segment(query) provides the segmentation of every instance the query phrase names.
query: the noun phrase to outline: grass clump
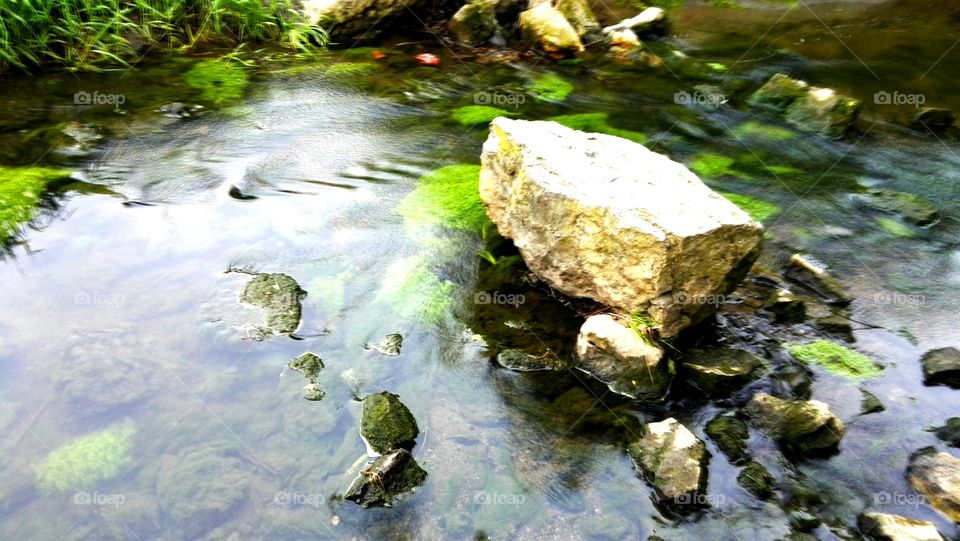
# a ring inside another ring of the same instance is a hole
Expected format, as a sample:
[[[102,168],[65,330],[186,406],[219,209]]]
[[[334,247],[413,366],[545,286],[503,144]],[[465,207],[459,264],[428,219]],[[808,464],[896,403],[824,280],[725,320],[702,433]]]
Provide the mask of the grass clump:
[[[201,99],[215,105],[220,105],[237,100],[241,98],[248,84],[248,77],[246,71],[236,64],[218,60],[207,60],[196,63],[185,75],[185,82],[200,91]]]
[[[608,124],[608,114],[604,113],[588,113],[584,114],[578,114],[557,116],[547,119],[559,123],[569,128],[586,132],[601,133],[619,137],[642,144],[648,140],[645,134],[613,127]]]
[[[457,230],[481,233],[489,221],[479,195],[480,165],[460,164],[445,167],[429,172],[419,180],[416,189],[401,202],[398,210],[407,223],[446,227]]]
[[[38,204],[48,184],[54,180],[68,177],[65,172],[57,169],[38,167],[8,167],[0,166],[0,244],[7,242],[18,234],[23,226],[35,217]]]
[[[827,340],[817,340],[807,344],[789,344],[788,349],[792,356],[804,363],[819,365],[832,374],[851,379],[865,379],[877,376],[882,373],[882,367],[872,359],[837,343]]]
[[[746,195],[721,192],[722,195],[750,215],[755,220],[759,222],[763,222],[775,215],[781,210],[778,205]]]
[[[56,449],[34,467],[38,486],[42,493],[64,492],[93,489],[97,483],[117,477],[133,464],[133,438],[135,431],[131,423],[122,423],[77,439]]]
[[[552,102],[563,102],[574,89],[574,85],[560,76],[552,73],[546,73],[535,79],[528,87],[528,91],[532,96],[541,101]]]
[[[471,105],[457,108],[452,111],[451,118],[456,122],[464,126],[471,126],[490,123],[494,118],[501,116],[514,116],[518,114],[517,112],[508,111],[495,107],[483,105]]]

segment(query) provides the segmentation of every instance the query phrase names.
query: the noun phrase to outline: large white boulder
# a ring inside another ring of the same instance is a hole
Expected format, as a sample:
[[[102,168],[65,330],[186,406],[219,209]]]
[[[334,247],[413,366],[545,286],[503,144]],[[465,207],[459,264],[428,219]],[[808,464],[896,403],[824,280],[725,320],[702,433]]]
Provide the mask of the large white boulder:
[[[643,314],[655,323],[662,337],[669,337],[710,315],[744,276],[760,252],[763,228],[743,211],[704,184],[684,166],[631,141],[607,135],[579,132],[551,122],[496,118],[481,157],[480,194],[488,214],[503,235],[513,240],[530,269],[553,287],[571,296],[590,298],[627,314]]]

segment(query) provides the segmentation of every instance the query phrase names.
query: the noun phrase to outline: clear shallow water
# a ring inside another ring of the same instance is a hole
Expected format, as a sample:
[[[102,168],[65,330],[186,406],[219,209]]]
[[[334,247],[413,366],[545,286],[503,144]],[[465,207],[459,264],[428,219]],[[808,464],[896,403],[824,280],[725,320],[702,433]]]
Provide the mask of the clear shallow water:
[[[396,208],[424,172],[446,164],[476,163],[485,128],[464,128],[445,120],[450,108],[471,103],[477,89],[519,89],[544,66],[512,68],[462,65],[448,59],[446,70],[424,71],[400,62],[385,66],[357,89],[335,83],[314,71],[259,74],[243,102],[183,123],[151,113],[160,104],[192,96],[176,79],[179,67],[146,68],[125,76],[50,77],[28,101],[21,94],[35,82],[11,82],[9,124],[47,123],[72,118],[106,124],[114,135],[91,160],[44,157],[80,168],[89,184],[68,188],[53,214],[0,267],[0,362],[1,538],[8,539],[341,539],[468,539],[481,532],[495,539],[643,538],[654,532],[668,539],[775,539],[788,534],[783,510],[750,497],[735,484],[737,472],[714,447],[710,469],[711,510],[675,524],[661,517],[622,449],[641,422],[676,415],[706,440],[701,428],[721,407],[675,403],[653,409],[619,401],[577,376],[519,374],[493,368],[478,330],[492,342],[555,342],[576,326],[569,310],[549,300],[516,312],[474,306],[481,239],[461,232],[407,227]],[[712,113],[674,105],[673,93],[701,81],[665,72],[595,71],[576,66],[556,69],[577,86],[566,104],[524,103],[524,118],[597,111],[611,112],[611,124],[647,134],[653,147],[690,164],[705,151],[799,170],[784,174],[724,175],[710,181],[719,189],[762,196],[785,209],[769,222],[768,262],[802,249],[825,261],[857,297],[855,318],[892,329],[859,331],[857,347],[888,364],[884,376],[866,384],[886,404],[887,412],[858,418],[860,394],[855,386],[820,373],[813,396],[828,401],[850,426],[839,455],[798,467],[826,501],[817,510],[824,519],[847,525],[881,493],[912,494],[902,476],[908,453],[937,441],[923,430],[957,413],[957,390],[921,387],[918,357],[927,349],[952,344],[960,286],[956,219],[959,210],[957,142],[913,135],[888,122],[889,113],[868,104],[861,124],[869,136],[837,144],[802,135],[785,142],[730,134],[748,120],[781,125],[740,106]],[[346,489],[366,451],[357,433],[360,409],[354,397],[382,390],[398,393],[417,418],[422,432],[414,455],[431,476],[423,487],[388,510],[364,510],[335,498]],[[37,495],[30,465],[78,436],[127,419],[135,428],[133,462],[117,479],[96,486],[97,494],[123,497],[122,505],[77,503],[74,493]],[[223,272],[232,267],[290,274],[308,291],[299,339],[244,340],[250,315],[235,302],[249,276]],[[948,219],[914,239],[894,238],[844,199],[861,182],[919,193],[937,203]],[[727,17],[727,11],[688,9],[676,13],[679,41],[697,46],[693,53],[733,66],[756,28],[781,16],[773,10],[735,13],[741,38],[716,41],[698,36],[697,16]],[[422,319],[412,308],[433,298],[427,290],[397,303],[388,279],[415,258],[455,286],[439,318]],[[835,86],[869,101],[874,87],[846,69],[854,61],[829,49],[803,48],[802,74],[816,84]],[[69,95],[84,87],[130,92],[130,115],[118,121],[105,111],[76,112]],[[285,368],[286,361],[308,349],[320,354],[326,365],[318,381],[328,394],[320,403],[301,399],[302,376]],[[217,516],[177,519],[176,505],[207,507],[228,476],[244,487]],[[181,492],[163,480],[198,449],[226,469],[189,476]],[[865,29],[847,28],[866,44],[886,44],[884,25],[910,30],[915,19],[891,17]],[[754,434],[754,454],[782,479],[796,477],[773,447]],[[382,357],[362,346],[398,329],[406,337],[400,357]],[[958,532],[928,508],[902,504],[880,509],[935,521],[946,535]],[[776,68],[776,58],[733,67],[733,76],[759,81]],[[882,74],[897,89],[916,78],[913,67],[891,65]],[[809,21],[771,41],[780,48],[815,24]],[[948,88],[953,82],[948,71],[930,72],[931,88]],[[37,150],[23,144],[9,163],[31,163]],[[942,55],[940,38],[918,44],[926,58]],[[239,200],[229,194],[231,186],[258,199]],[[853,235],[836,237],[826,226],[847,228]],[[768,58],[771,50],[764,45],[747,57]],[[908,328],[918,345],[890,331]],[[943,91],[937,105],[956,98]],[[4,140],[23,140],[14,130]]]

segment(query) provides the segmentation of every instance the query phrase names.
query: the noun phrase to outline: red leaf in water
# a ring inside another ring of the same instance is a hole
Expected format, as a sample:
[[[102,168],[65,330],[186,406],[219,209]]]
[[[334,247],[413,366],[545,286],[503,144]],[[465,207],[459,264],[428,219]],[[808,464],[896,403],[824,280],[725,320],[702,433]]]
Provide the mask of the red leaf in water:
[[[437,66],[441,64],[440,58],[433,54],[429,53],[423,53],[415,56],[414,59],[419,63],[423,65],[432,66]]]
[[[373,50],[375,51],[372,51],[371,55],[373,59],[379,61],[384,59],[388,57],[387,56],[386,54],[378,50]]]

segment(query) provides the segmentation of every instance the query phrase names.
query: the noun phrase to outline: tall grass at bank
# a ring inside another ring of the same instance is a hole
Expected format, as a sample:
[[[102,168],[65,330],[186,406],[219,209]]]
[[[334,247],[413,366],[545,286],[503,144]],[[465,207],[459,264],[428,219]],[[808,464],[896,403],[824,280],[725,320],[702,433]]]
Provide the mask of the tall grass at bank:
[[[235,45],[250,42],[277,41],[298,52],[327,45],[326,34],[321,28],[310,26],[293,6],[293,0],[0,0],[0,72],[16,69],[26,70],[45,65],[57,65],[79,70],[87,70],[134,61],[147,50],[166,49],[188,49],[203,45]]]

